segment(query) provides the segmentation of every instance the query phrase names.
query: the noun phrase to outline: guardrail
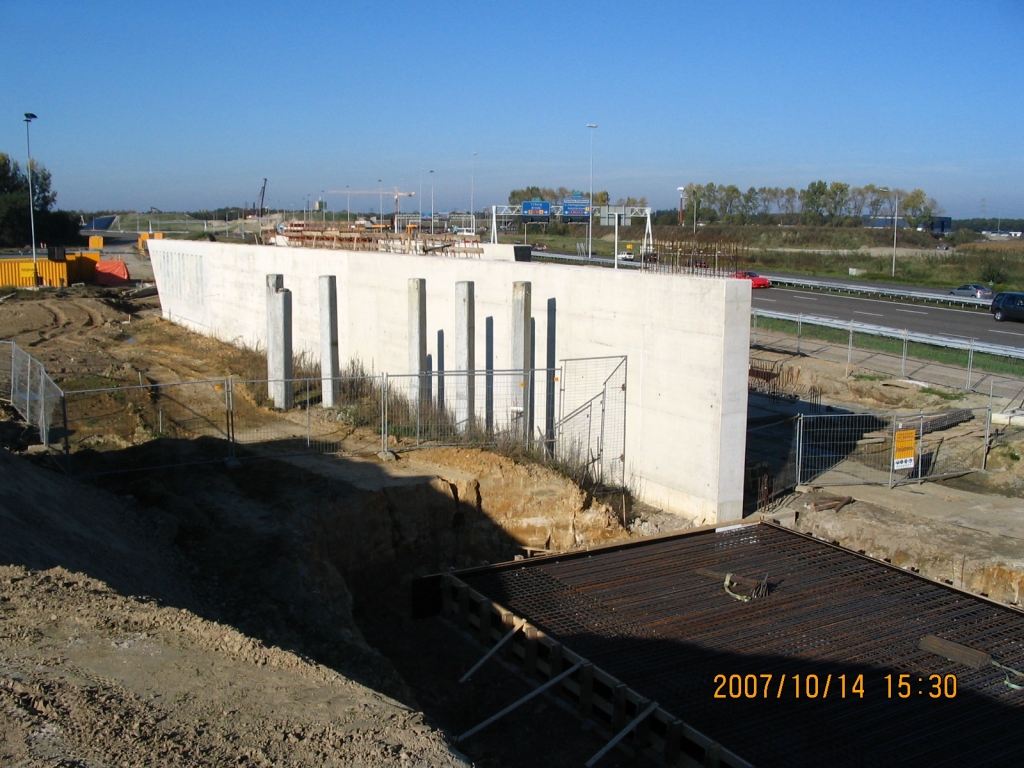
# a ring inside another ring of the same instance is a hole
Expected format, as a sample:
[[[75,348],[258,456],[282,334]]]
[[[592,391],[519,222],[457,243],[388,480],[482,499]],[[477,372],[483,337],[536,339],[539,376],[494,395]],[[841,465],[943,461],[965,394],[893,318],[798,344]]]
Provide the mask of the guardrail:
[[[772,281],[773,285],[783,285],[832,292],[840,292],[869,295],[908,300],[987,308],[991,305],[991,299],[983,299],[901,289],[886,288],[878,286],[854,285],[785,276],[778,276],[761,273]]]
[[[854,321],[845,321],[805,314],[792,314],[752,308],[751,312],[755,322],[760,317],[797,322],[798,328],[804,323],[812,325],[848,330],[851,334],[858,333],[892,338],[900,340],[968,351],[972,353],[976,352],[1017,359],[1024,359],[1024,348],[983,343],[971,338],[960,338],[940,335],[924,334]]]

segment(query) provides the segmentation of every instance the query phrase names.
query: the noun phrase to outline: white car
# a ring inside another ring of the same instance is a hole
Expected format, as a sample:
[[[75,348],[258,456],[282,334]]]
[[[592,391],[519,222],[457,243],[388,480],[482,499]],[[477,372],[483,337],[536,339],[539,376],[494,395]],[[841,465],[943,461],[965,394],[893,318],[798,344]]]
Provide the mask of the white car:
[[[625,251],[618,254],[618,260],[625,260],[630,261],[634,260],[634,253],[631,251]]]

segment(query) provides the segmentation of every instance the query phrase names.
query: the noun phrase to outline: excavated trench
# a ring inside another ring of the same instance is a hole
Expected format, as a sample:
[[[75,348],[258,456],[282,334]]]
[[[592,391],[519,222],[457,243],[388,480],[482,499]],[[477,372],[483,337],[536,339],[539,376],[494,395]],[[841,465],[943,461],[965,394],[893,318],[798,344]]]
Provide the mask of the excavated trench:
[[[210,599],[212,616],[267,644],[296,651],[423,712],[451,733],[470,726],[481,711],[502,709],[524,684],[499,668],[490,671],[475,684],[458,687],[456,681],[481,651],[438,620],[412,621],[409,609],[409,583],[418,576],[526,556],[533,550],[564,550],[628,538],[614,511],[554,472],[475,450],[440,449],[406,454],[390,464],[327,457],[305,457],[288,460],[249,459],[227,468],[220,464],[99,477],[97,483],[133,500],[158,536],[184,554]],[[467,750],[471,757],[505,766],[531,764],[515,754],[515,741],[498,729]],[[586,733],[557,748],[570,761],[593,754],[602,745],[598,735]],[[525,712],[518,727],[542,735],[554,724]],[[569,717],[573,730],[581,724]]]

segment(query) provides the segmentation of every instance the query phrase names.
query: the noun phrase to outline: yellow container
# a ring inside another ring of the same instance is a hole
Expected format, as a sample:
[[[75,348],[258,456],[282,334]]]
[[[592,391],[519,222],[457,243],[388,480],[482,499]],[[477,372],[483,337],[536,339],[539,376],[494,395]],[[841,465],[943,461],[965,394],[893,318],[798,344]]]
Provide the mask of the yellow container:
[[[89,237],[88,246],[90,250],[101,250],[104,245],[104,237],[94,235]]]
[[[14,287],[24,288],[42,285],[48,287],[62,287],[68,285],[67,262],[52,262],[45,258],[38,259],[35,270],[31,259],[0,259],[0,285]]]
[[[164,233],[162,232],[157,232],[153,234],[153,238],[156,239],[163,239],[164,237]]]
[[[67,278],[69,284],[78,283],[90,283],[94,279],[95,267],[100,258],[99,252],[85,252],[76,254],[69,254],[67,257],[68,261],[67,266]]]

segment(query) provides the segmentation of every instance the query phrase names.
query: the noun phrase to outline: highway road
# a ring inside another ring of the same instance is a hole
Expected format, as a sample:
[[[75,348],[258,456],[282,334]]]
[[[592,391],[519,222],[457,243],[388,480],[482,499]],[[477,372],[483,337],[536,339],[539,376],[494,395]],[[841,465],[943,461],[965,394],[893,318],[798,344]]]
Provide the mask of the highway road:
[[[1024,348],[1024,323],[1005,322],[997,323],[987,311],[936,307],[882,300],[775,287],[753,291],[752,304],[753,308],[795,314],[805,314],[845,321],[852,321],[929,334],[935,334],[975,340],[985,343]]]

